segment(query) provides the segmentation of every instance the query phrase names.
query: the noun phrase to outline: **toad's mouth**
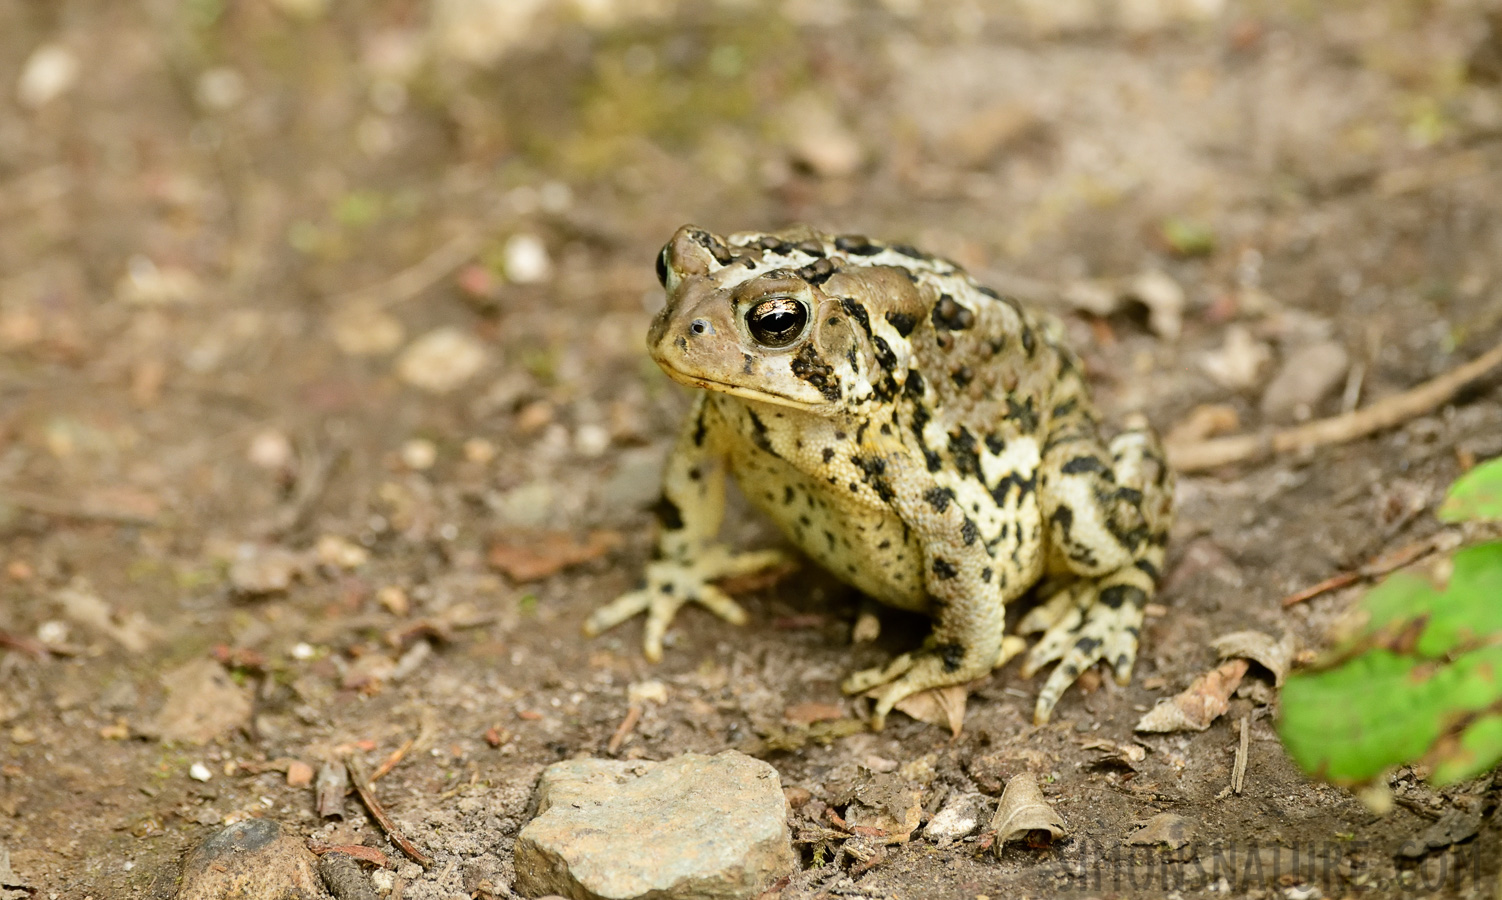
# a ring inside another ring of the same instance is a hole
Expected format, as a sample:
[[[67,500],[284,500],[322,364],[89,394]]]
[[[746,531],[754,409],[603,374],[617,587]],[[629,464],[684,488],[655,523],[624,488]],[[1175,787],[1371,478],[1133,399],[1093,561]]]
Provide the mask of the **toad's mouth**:
[[[774,392],[716,380],[699,375],[692,375],[681,371],[661,360],[657,360],[660,367],[670,378],[684,385],[753,400],[776,404],[799,410],[813,410],[819,405]]]

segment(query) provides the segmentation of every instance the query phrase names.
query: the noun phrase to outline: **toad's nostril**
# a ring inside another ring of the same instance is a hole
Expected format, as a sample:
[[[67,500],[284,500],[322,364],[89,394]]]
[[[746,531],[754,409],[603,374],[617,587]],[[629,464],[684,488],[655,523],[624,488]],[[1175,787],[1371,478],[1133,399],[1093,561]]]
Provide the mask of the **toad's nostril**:
[[[696,319],[691,323],[690,328],[691,333],[695,335],[700,335],[713,334],[713,328],[707,320],[701,319]]]

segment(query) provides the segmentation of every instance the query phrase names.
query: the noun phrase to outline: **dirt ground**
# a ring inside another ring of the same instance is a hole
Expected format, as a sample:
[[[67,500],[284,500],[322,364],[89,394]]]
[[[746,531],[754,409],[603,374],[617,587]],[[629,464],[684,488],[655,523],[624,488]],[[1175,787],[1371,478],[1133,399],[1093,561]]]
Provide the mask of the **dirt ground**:
[[[648,554],[657,471],[687,399],[646,358],[642,336],[661,299],[651,264],[659,245],[685,221],[723,232],[802,222],[923,246],[1064,317],[1108,420],[1141,408],[1166,432],[1208,405],[1232,431],[1331,414],[1389,396],[1474,357],[1502,338],[1502,17],[1478,3],[1170,0],[716,3],[242,0],[0,2],[0,847],[35,898],[169,898],[182,853],[218,825],[260,815],[328,843],[367,843],[403,860],[353,803],[344,821],[319,818],[305,767],[357,753],[371,769],[401,753],[376,790],[398,823],[437,862],[400,876],[405,899],[508,896],[510,849],[542,766],[577,754],[605,755],[633,704],[641,714],[614,752],[648,759],[737,747],[764,757],[809,798],[793,821],[808,868],[777,896],[944,898],[1197,894],[1225,896],[1494,895],[1502,844],[1490,781],[1437,793],[1403,770],[1386,816],[1298,773],[1280,749],[1269,691],[1252,690],[1204,733],[1134,736],[1139,714],[1216,663],[1208,641],[1232,630],[1290,631],[1312,648],[1357,594],[1348,589],[1284,610],[1282,596],[1429,533],[1441,491],[1467,462],[1502,453],[1502,398],[1495,379],[1405,426],[1336,449],[1182,478],[1166,580],[1130,687],[1087,677],[1044,728],[1029,724],[1039,680],[1001,670],[972,695],[962,736],[895,714],[883,732],[840,735],[863,708],[837,690],[843,673],[914,645],[925,623],[888,613],[875,644],[849,643],[861,600],[810,566],[741,594],[753,621],[739,630],[695,609],[680,614],[661,665],[644,662],[639,621],[588,641],[579,632],[587,612],[633,584]],[[922,784],[926,804],[1031,772],[1069,825],[1072,839],[1050,849],[911,842],[859,863],[813,820],[874,772]],[[1177,863],[1125,841],[1135,823],[1167,810],[1194,821],[1200,838]],[[1457,803],[1489,811],[1477,836],[1411,861],[1398,852]],[[1347,357],[1304,399],[1272,386],[1309,346]],[[726,532],[740,546],[775,545],[772,528],[737,507]],[[1227,791],[1243,717],[1251,733],[1245,790]],[[1147,316],[1133,293],[1182,314],[1182,328]]]

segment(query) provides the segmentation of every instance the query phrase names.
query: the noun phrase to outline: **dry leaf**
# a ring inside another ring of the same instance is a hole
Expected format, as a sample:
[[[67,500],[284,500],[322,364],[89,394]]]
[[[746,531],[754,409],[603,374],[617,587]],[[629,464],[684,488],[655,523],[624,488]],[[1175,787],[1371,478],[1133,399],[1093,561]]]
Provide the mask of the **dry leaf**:
[[[161,740],[197,744],[204,744],[234,729],[248,725],[253,707],[248,691],[233,682],[223,667],[209,659],[197,659],[166,673],[161,678],[169,697],[156,718],[153,730]]]
[[[846,822],[856,834],[890,843],[905,843],[921,823],[923,811],[922,802],[922,790],[895,774],[879,775],[872,776],[857,788],[855,797],[846,811]]]
[[[1146,749],[1137,744],[1125,744],[1103,739],[1088,739],[1082,743],[1082,749],[1102,752],[1109,758],[1113,758],[1133,767],[1145,759]]]
[[[1047,802],[1033,777],[1023,772],[1008,781],[991,824],[996,836],[994,845],[999,853],[1002,846],[1011,840],[1024,839],[1031,843],[1045,843],[1067,836],[1067,830],[1061,817]]]
[[[813,702],[807,702],[794,705],[787,708],[784,713],[784,719],[792,723],[807,725],[819,721],[836,720],[847,717],[844,708],[836,704]]]
[[[1234,659],[1198,677],[1186,690],[1172,698],[1160,700],[1156,706],[1141,718],[1135,727],[1136,731],[1164,733],[1189,730],[1202,731],[1227,710],[1229,698],[1239,685],[1249,666],[1245,659]]]
[[[1138,829],[1126,838],[1126,844],[1138,846],[1164,846],[1171,850],[1176,850],[1192,842],[1196,835],[1196,825],[1194,821],[1172,813],[1165,812],[1154,816],[1146,820],[1135,822],[1134,827]]]
[[[501,533],[493,540],[487,555],[487,562],[517,582],[528,582],[543,579],[570,567],[597,558],[621,545],[622,538],[619,532],[604,530],[591,531],[581,543],[568,532],[550,531],[514,530]]]
[[[1275,686],[1281,687],[1297,648],[1296,641],[1292,633],[1286,633],[1276,641],[1270,636],[1259,631],[1247,630],[1227,634],[1213,641],[1212,646],[1222,659],[1243,658],[1256,662],[1273,674]]]
[[[919,721],[939,727],[947,727],[954,738],[958,738],[962,732],[967,703],[969,685],[955,685],[941,688],[934,688],[913,694],[896,703],[894,708]]]
[[[315,788],[315,808],[321,819],[335,818],[344,819],[344,799],[349,790],[348,774],[344,765],[325,760],[318,773]]]

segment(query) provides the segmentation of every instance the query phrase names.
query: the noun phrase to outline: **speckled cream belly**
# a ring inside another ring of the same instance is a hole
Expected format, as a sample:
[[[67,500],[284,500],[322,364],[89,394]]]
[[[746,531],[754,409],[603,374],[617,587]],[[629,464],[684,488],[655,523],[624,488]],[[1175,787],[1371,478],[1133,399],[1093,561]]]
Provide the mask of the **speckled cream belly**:
[[[837,577],[878,601],[893,607],[929,614],[931,601],[924,585],[921,563],[923,555],[915,534],[890,510],[854,497],[844,498],[823,480],[809,476],[778,457],[744,445],[730,453],[730,470],[750,501],[775,522],[790,542]]]

